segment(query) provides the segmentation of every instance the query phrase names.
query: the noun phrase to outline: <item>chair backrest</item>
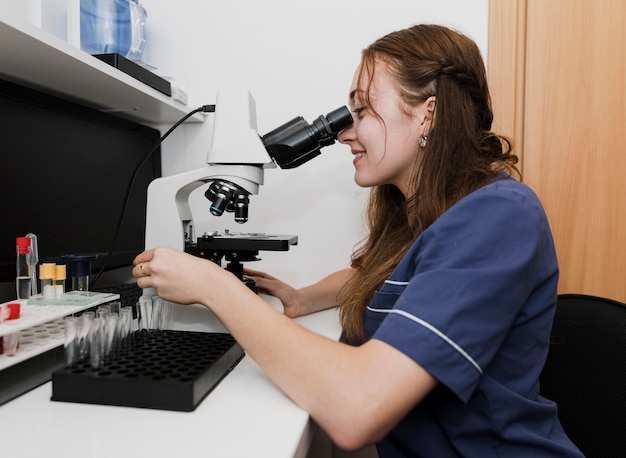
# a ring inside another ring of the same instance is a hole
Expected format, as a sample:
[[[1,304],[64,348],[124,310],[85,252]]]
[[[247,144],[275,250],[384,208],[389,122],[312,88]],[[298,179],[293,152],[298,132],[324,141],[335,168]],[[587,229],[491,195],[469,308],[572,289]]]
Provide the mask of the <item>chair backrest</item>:
[[[547,361],[540,378],[541,394],[557,403],[561,424],[570,438],[588,458],[626,456],[626,304],[603,298],[577,294],[563,294],[558,297],[556,314],[553,326],[550,350]]]

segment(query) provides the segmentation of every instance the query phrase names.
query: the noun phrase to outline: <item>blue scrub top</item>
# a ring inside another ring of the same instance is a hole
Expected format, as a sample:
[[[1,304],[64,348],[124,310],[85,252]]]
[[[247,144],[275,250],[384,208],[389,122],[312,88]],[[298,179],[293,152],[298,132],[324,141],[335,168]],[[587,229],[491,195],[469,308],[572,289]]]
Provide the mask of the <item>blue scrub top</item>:
[[[384,341],[409,356],[439,381],[439,385],[396,426],[378,445],[380,458],[413,456],[436,457],[531,457],[582,456],[565,434],[558,420],[556,405],[540,396],[538,379],[546,359],[557,294],[558,266],[549,224],[539,199],[528,187],[506,175],[501,175],[499,179],[475,191],[455,204],[419,236],[390,277],[375,294],[364,318],[366,337]]]

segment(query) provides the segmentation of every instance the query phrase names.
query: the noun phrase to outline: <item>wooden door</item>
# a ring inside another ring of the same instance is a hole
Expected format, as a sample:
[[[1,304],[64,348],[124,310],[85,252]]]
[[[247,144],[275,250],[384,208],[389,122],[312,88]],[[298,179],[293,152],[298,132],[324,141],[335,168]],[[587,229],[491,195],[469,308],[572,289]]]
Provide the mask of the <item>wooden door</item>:
[[[495,112],[494,128],[512,137],[521,156],[524,181],[536,191],[545,205],[555,238],[561,271],[559,293],[581,293],[607,297],[626,302],[626,155],[623,150],[626,144],[626,1],[616,0],[490,0],[490,12],[488,70]]]

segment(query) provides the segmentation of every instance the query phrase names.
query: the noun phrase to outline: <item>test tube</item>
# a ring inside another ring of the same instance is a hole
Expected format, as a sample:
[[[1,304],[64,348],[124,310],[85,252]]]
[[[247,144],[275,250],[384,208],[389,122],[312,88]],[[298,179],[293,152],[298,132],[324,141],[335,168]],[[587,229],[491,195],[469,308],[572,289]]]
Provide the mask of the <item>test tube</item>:
[[[120,342],[126,339],[122,347],[126,349],[126,352],[131,347],[133,340],[134,333],[133,312],[133,307],[129,306],[121,307],[120,318],[120,325],[121,331]]]
[[[3,353],[9,356],[13,356],[16,354],[19,347],[19,343],[20,331],[2,336],[3,340]]]
[[[118,325],[119,317],[117,313],[110,313],[106,318],[104,322],[104,327],[103,331],[104,335],[104,350],[103,354],[105,358],[107,356],[117,347],[118,335]]]
[[[169,325],[170,318],[171,314],[172,303],[165,300],[158,296],[152,296],[152,306],[153,312],[152,327],[156,329],[161,330],[166,329]]]
[[[27,237],[17,237],[16,240],[17,260],[16,269],[16,291],[18,300],[30,298],[32,289],[32,271],[30,262],[31,258],[31,239]]]
[[[120,314],[121,312],[121,302],[117,301],[113,301],[106,304],[109,306],[111,313],[115,313]]]
[[[90,341],[89,337],[91,332],[92,324],[95,318],[95,312],[91,311],[88,311],[83,313],[80,317],[79,342],[79,360],[87,359],[90,351],[89,347]]]
[[[96,310],[96,317],[101,318],[105,320],[110,316],[111,312],[110,306],[107,304],[103,304],[105,305],[100,305]]]
[[[65,339],[64,346],[66,365],[68,366],[76,362],[79,356],[78,341],[78,334],[79,322],[78,318],[70,316],[64,319],[65,329]]]
[[[99,368],[103,360],[105,343],[104,323],[104,319],[100,317],[96,317],[93,321],[89,334],[89,351],[90,361],[92,368],[97,369]]]
[[[148,330],[152,328],[152,296],[141,296],[139,299],[139,330]]]
[[[122,331],[123,338],[130,334],[133,330],[133,310],[131,306],[126,306],[121,308],[121,316],[123,328],[123,333]]]

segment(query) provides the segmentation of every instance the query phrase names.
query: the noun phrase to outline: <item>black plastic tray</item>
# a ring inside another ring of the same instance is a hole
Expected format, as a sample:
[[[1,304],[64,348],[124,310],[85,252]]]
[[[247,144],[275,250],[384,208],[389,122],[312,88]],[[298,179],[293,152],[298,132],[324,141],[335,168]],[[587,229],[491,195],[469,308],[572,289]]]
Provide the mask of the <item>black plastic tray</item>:
[[[97,369],[92,368],[88,361],[82,361],[52,373],[52,401],[60,401],[182,411],[193,411],[210,391],[231,371],[244,356],[244,351],[230,334],[164,330],[138,331],[125,339],[117,350]]]

